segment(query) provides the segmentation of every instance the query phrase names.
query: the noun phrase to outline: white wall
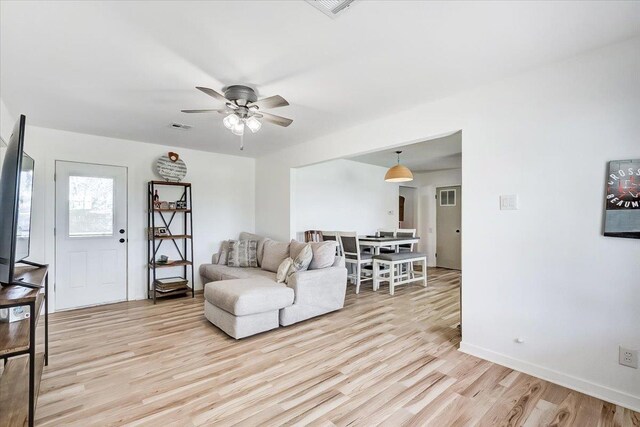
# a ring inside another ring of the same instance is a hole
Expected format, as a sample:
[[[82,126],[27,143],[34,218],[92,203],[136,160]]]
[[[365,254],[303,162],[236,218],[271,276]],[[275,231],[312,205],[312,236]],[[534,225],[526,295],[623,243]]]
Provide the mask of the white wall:
[[[462,173],[461,169],[446,170],[423,173],[415,173],[413,184],[417,186],[418,196],[418,213],[417,230],[421,240],[418,246],[419,250],[427,253],[428,266],[436,266],[436,246],[437,242],[436,215],[436,188],[451,185],[461,185],[462,179]]]
[[[145,230],[147,226],[147,181],[158,178],[153,171],[156,159],[169,151],[176,151],[186,163],[188,170],[185,180],[193,184],[194,262],[196,274],[196,288],[202,288],[197,270],[199,265],[209,261],[212,254],[218,250],[221,241],[230,237],[236,237],[240,231],[253,231],[255,226],[255,161],[251,159],[124,140],[115,139],[28,126],[25,138],[25,151],[35,159],[36,164],[32,223],[31,260],[55,265],[54,254],[55,245],[53,230],[55,222],[54,213],[54,182],[55,160],[62,160],[123,166],[128,168],[128,299],[146,299],[146,239]],[[55,269],[50,276],[55,277]],[[52,302],[56,297],[52,292]]]
[[[2,99],[0,99],[0,135],[7,143],[11,133],[11,132],[15,123],[14,116],[10,113]]]
[[[371,234],[381,228],[388,229],[396,229],[398,221],[398,185],[383,181],[387,168],[348,160],[335,160],[293,170],[294,229],[298,239],[302,238],[304,230],[356,231],[360,234]]]
[[[640,37],[614,45],[475,90],[367,122],[257,160],[256,190],[261,196],[257,216],[258,227],[284,239],[290,235],[290,213],[294,208],[287,199],[289,168],[405,144],[463,129],[463,198],[462,227],[464,231],[462,257],[464,268],[462,350],[533,374],[640,411],[640,371],[618,365],[618,344],[640,349],[640,243],[635,240],[602,237],[604,182],[607,160],[639,158],[640,112]],[[519,194],[520,210],[499,211],[499,194]],[[517,345],[515,337],[522,337],[526,342]]]

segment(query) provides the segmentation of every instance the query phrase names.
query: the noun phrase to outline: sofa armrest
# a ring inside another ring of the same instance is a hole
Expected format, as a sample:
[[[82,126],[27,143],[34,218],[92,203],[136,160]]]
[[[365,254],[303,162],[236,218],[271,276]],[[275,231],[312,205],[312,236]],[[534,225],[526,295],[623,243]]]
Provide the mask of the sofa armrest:
[[[342,308],[344,304],[347,280],[347,269],[344,267],[327,267],[329,268],[302,271],[295,273],[290,277],[287,286],[293,289],[295,293],[294,304],[302,304],[327,308],[332,309]]]

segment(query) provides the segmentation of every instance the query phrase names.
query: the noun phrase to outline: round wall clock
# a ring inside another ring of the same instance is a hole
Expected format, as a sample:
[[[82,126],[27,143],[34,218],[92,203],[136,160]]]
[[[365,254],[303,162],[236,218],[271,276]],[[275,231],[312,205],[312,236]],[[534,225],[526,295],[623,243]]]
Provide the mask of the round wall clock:
[[[186,176],[187,168],[183,160],[175,153],[172,152],[167,155],[163,155],[157,160],[156,169],[160,176],[167,181],[174,182],[180,182]]]

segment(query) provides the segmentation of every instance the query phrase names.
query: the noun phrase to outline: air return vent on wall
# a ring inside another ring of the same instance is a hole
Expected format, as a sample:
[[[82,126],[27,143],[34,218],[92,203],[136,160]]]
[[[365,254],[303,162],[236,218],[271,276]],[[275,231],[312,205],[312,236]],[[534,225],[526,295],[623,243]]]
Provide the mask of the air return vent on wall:
[[[333,19],[334,19],[340,14],[348,10],[351,5],[356,0],[306,0],[308,3],[328,16]]]

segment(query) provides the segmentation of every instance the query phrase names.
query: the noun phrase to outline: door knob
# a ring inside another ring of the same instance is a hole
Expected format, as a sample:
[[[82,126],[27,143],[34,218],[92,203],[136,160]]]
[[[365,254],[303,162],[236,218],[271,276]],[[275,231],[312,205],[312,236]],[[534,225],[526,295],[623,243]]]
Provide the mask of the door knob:
[[[120,238],[119,241],[120,243],[124,243],[125,241],[125,239],[124,238]]]
[[[458,229],[457,228],[456,233],[460,233],[460,230]]]
[[[125,232],[125,230],[124,229],[120,229],[119,232],[120,234],[124,234]]]

